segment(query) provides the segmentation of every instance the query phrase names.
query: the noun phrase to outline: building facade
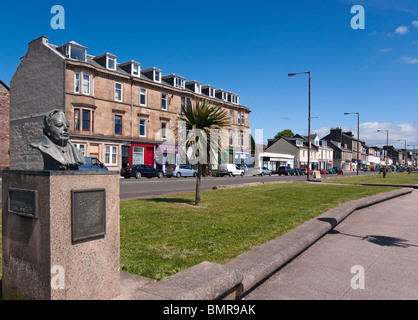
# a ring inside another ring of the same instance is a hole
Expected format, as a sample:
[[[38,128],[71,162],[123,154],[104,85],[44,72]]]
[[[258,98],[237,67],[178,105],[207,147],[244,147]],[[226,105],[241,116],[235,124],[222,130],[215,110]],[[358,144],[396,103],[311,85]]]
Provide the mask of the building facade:
[[[175,139],[174,132],[178,125],[177,119],[185,105],[205,98],[212,104],[227,110],[231,123],[228,129],[231,136],[229,148],[232,155],[228,160],[232,163],[239,163],[248,145],[249,118],[250,110],[239,103],[239,96],[232,92],[206,85],[196,80],[188,81],[184,77],[174,73],[163,76],[162,71],[155,67],[143,69],[141,63],[134,60],[119,63],[116,55],[109,53],[93,56],[87,53],[88,48],[72,41],[59,46],[50,44],[48,38],[41,37],[29,43],[28,49],[11,81],[11,130],[17,134],[10,142],[19,146],[15,153],[11,153],[16,165],[22,167],[39,166],[40,157],[27,147],[29,137],[34,140],[40,137],[42,124],[41,118],[50,109],[64,109],[70,124],[71,139],[86,156],[96,157],[111,170],[119,170],[123,167],[135,164],[147,164],[164,170],[167,164],[177,164],[179,151]],[[27,154],[26,158],[20,154]]]
[[[10,100],[10,89],[4,82],[0,80],[0,168],[8,168],[10,163],[9,154],[9,122]]]

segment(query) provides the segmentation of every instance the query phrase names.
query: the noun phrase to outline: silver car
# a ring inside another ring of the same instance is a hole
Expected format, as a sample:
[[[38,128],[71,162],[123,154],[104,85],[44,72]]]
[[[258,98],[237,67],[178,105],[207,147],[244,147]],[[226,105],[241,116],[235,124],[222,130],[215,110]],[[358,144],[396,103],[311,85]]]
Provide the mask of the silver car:
[[[183,177],[195,177],[196,175],[197,174],[195,169],[194,169],[189,165],[175,165],[177,166],[172,166],[167,169],[166,172],[166,177],[169,178],[170,178],[174,176],[178,178]]]

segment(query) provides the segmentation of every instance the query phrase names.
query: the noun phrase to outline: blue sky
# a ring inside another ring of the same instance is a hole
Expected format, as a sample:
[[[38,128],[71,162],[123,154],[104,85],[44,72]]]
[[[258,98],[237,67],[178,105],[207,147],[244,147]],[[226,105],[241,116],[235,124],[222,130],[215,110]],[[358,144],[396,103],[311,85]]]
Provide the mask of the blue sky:
[[[389,129],[389,144],[402,148],[406,142],[397,139],[406,139],[408,144],[418,146],[418,4],[416,0],[303,0],[284,1],[274,0],[249,1],[245,0],[181,1],[24,1],[3,3],[0,15],[2,38],[0,44],[0,79],[8,84],[27,48],[27,43],[42,35],[49,37],[51,43],[58,45],[73,40],[89,48],[88,53],[94,55],[110,52],[118,56],[118,61],[137,60],[145,68],[154,66],[162,69],[163,74],[177,73],[189,80],[194,80],[240,94],[240,102],[251,109],[250,124],[252,129],[264,129],[264,139],[271,138],[279,131],[290,128],[294,133],[307,134],[308,120],[308,76],[304,75],[288,78],[287,73],[312,71],[312,117],[311,129],[321,137],[328,133],[330,127],[340,127],[357,133],[357,115],[344,116],[344,112],[360,112],[360,137],[369,145],[386,145],[386,134],[376,132],[377,129]],[[50,27],[52,5],[61,4],[65,10],[65,30],[55,30]],[[352,5],[363,5],[365,12],[365,29],[352,30],[350,22],[355,15],[350,12]]]

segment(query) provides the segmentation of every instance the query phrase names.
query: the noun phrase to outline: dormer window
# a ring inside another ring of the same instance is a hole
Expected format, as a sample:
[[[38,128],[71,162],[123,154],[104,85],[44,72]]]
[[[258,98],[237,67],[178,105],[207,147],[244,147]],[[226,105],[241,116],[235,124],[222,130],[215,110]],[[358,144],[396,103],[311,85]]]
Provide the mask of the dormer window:
[[[202,93],[212,98],[215,98],[215,88],[209,85],[205,85],[201,87],[201,93]]]
[[[95,61],[103,67],[110,70],[116,70],[117,64],[117,57],[114,55],[110,53],[106,53],[98,56],[96,56],[92,59]]]
[[[151,67],[141,71],[141,72],[144,76],[148,78],[152,81],[156,82],[161,83],[161,70],[155,67]]]
[[[180,76],[176,74],[170,74],[162,77],[163,80],[169,84],[176,88],[184,89],[185,87],[185,78]]]
[[[218,89],[217,91],[216,89],[215,96],[219,99],[220,99],[224,101],[228,101],[228,92],[222,89]]]
[[[184,89],[185,85],[185,83],[184,79],[175,77],[174,80],[174,87]]]
[[[238,101],[238,95],[231,92],[229,92],[228,95],[228,101],[234,104],[239,104]]]
[[[201,94],[202,92],[202,88],[201,83],[195,80],[193,80],[185,83],[186,88],[187,88],[198,94]]]
[[[86,54],[87,48],[73,41],[71,41],[57,48],[57,50],[61,52],[63,54],[68,58],[84,62],[86,61]]]
[[[301,139],[296,139],[296,146],[298,147],[302,147],[303,145],[303,143]]]
[[[141,70],[140,68],[141,64],[133,60],[126,62],[119,64],[120,69],[121,68],[129,74],[136,77],[140,77]]]

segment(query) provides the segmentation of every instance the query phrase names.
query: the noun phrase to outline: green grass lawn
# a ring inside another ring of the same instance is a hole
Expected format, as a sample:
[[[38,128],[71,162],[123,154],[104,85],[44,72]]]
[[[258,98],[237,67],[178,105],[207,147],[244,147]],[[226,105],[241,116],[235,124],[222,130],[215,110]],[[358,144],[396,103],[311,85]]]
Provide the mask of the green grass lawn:
[[[194,193],[146,199],[121,201],[121,263],[125,271],[156,279],[160,279],[204,261],[223,263],[234,257],[282,234],[334,207],[344,202],[394,189],[385,187],[369,187],[291,183],[214,190],[202,192],[202,208],[193,207]]]
[[[386,173],[386,178],[383,178],[383,174],[364,175],[358,176],[344,177],[340,177],[324,179],[323,182],[350,184],[368,183],[389,184],[407,184],[411,185],[418,184],[418,173],[413,173],[409,174],[405,172],[400,173],[396,172]]]
[[[156,279],[160,279],[204,261],[223,263],[236,256],[280,235],[344,202],[394,189],[387,187],[354,186],[295,183],[269,184],[257,186],[206,191],[202,192],[202,207],[198,208],[194,207],[194,193],[146,199],[120,201],[121,241],[121,263],[124,271]]]

